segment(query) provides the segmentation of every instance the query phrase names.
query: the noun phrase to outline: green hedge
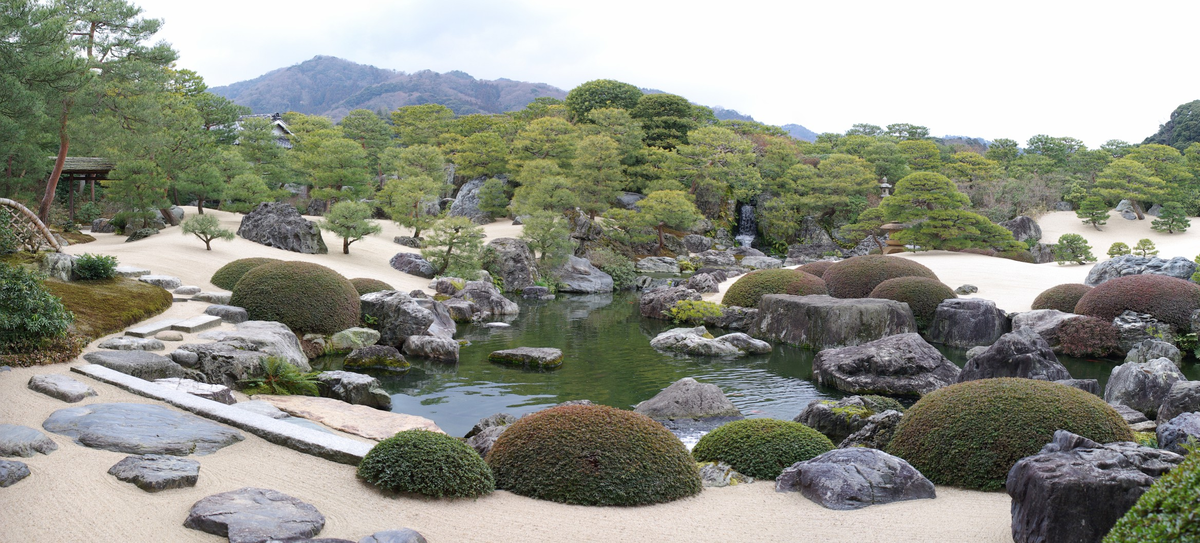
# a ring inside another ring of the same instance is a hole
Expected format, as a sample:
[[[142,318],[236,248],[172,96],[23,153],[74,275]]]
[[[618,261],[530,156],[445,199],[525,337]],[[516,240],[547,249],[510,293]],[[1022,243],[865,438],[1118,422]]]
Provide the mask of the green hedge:
[[[789,269],[767,269],[750,272],[741,277],[728,288],[722,300],[722,305],[752,308],[757,306],[762,297],[767,294],[818,295],[828,294],[823,280],[819,277],[802,271]]]
[[[801,423],[774,419],[758,418],[729,422],[704,435],[693,448],[692,455],[699,462],[713,461],[726,462],[740,473],[758,478],[773,479],[794,463],[807,460],[836,448],[831,440],[819,432]]]
[[[900,277],[924,277],[937,280],[937,276],[928,268],[914,261],[901,257],[877,255],[867,255],[850,258],[836,263],[828,268],[822,276],[830,295],[839,298],[866,298],[883,281]]]
[[[924,329],[932,320],[937,307],[944,300],[957,297],[952,289],[938,280],[925,277],[899,277],[882,281],[871,292],[869,297],[892,300],[907,303],[912,311],[919,328]]]
[[[298,334],[312,333],[330,334],[359,325],[360,297],[351,282],[332,269],[313,263],[294,261],[263,264],[246,272],[233,289],[230,304],[245,308],[251,320],[279,321]]]
[[[388,283],[376,279],[368,278],[353,278],[349,280],[360,296],[370,293],[384,291],[389,291],[396,289]]]
[[[826,270],[836,262],[832,261],[822,260],[808,263],[796,268],[800,271],[806,272],[818,277],[822,277]]]
[[[1105,538],[1103,543],[1167,543],[1200,541],[1200,509],[1196,500],[1200,493],[1200,454],[1194,452],[1185,456],[1184,461],[1168,473],[1160,477],[1139,499],[1136,503],[1114,526]]]
[[[1094,287],[1079,283],[1055,285],[1040,293],[1031,304],[1032,310],[1052,309],[1068,313],[1074,313],[1077,302]]]
[[[358,467],[357,475],[373,485],[389,491],[420,494],[438,498],[472,498],[491,493],[495,488],[495,481],[491,470],[476,451],[462,441],[441,433],[420,429],[400,432],[378,443],[363,459]]]
[[[1151,274],[1144,274],[1120,277],[1106,281],[1086,293],[1078,302],[1074,312],[1078,314],[1093,316],[1110,322],[1126,309],[1140,313],[1149,314],[1161,321],[1170,324],[1178,331],[1190,331],[1190,316],[1195,310],[1200,309],[1200,286],[1189,281],[1167,276]]]
[[[237,282],[240,280],[245,273],[259,266],[270,263],[282,262],[281,260],[270,258],[255,257],[235,260],[225,265],[216,271],[210,280],[213,285],[223,289],[232,291]]]

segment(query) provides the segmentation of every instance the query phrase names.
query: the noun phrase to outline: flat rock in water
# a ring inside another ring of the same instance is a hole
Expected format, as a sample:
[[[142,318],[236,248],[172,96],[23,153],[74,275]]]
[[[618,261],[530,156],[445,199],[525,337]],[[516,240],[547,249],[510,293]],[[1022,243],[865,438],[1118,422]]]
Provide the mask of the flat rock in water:
[[[511,366],[518,366],[533,369],[552,369],[560,367],[563,362],[561,349],[551,348],[517,347],[519,348],[495,351],[489,354],[489,361]]]
[[[43,424],[44,429],[74,438],[79,444],[89,447],[133,454],[168,454],[182,456],[193,454],[207,454],[245,439],[240,432],[193,415],[178,412],[154,404],[108,403],[61,409],[52,413]]]
[[[827,452],[807,461],[799,462],[784,470],[775,483],[777,492],[798,491],[808,499],[829,509],[848,510],[905,500],[935,498],[934,484],[904,460],[876,449],[862,448],[844,448]]]
[[[241,489],[209,496],[200,500],[193,505],[184,523],[185,527],[220,536],[227,536],[230,543],[262,543],[274,540],[291,540],[314,537],[324,528],[325,518],[314,506],[274,490],[247,487]]]
[[[331,428],[370,439],[381,440],[394,436],[397,432],[414,429],[421,429],[444,433],[432,420],[417,416],[384,411],[366,406],[349,404],[336,399],[302,396],[255,395],[253,399],[262,400],[291,415],[321,423]]]
[[[157,351],[165,349],[165,345],[157,339],[149,338],[143,338],[131,336],[116,336],[103,341],[97,347],[101,349],[116,350],[128,350]]]
[[[650,399],[638,404],[633,410],[654,419],[695,419],[719,417],[741,417],[742,413],[725,395],[717,385],[699,382],[692,378],[683,378],[673,383]]]
[[[144,351],[95,351],[82,356],[86,361],[132,376],[151,381],[157,379],[173,377],[187,377],[188,373],[186,369],[164,356]]]
[[[229,388],[223,385],[203,383],[191,379],[175,378],[166,378],[153,381],[157,384],[196,396],[228,405],[236,404],[236,399],[233,397],[232,392]]]
[[[38,430],[24,426],[8,424],[0,424],[0,456],[11,457],[32,457],[35,453],[48,454],[58,449],[57,444],[47,436]]]
[[[360,539],[358,543],[427,543],[426,539],[418,532],[411,529],[405,528],[397,530],[390,530],[378,532]]]
[[[31,475],[28,467],[25,463],[18,461],[0,460],[0,488],[8,487]]]
[[[30,389],[69,403],[75,403],[91,396],[97,396],[97,392],[91,387],[69,376],[56,374],[33,375],[27,385]]]
[[[196,484],[201,463],[194,460],[167,455],[147,454],[126,457],[110,468],[107,472],[120,480],[131,483],[148,492],[155,492],[168,489],[190,487]]]
[[[403,345],[403,351],[405,355],[420,357],[442,362],[455,362],[459,361],[460,345],[456,340],[450,338],[430,336],[409,336]]]

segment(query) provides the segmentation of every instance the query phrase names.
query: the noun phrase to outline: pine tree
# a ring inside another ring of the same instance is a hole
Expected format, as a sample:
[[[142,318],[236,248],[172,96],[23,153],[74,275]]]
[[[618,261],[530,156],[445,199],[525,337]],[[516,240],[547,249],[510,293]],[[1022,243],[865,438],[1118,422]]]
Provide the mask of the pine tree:
[[[1159,254],[1153,241],[1147,238],[1144,238],[1139,240],[1137,244],[1132,248],[1132,253],[1142,257],[1146,257]]]
[[[1085,238],[1077,234],[1063,234],[1058,240],[1053,250],[1055,261],[1061,266],[1073,261],[1081,265],[1090,262],[1096,261]]]
[[[1163,205],[1158,219],[1152,221],[1152,229],[1158,231],[1165,231],[1169,233],[1184,232],[1190,225],[1190,221],[1187,217],[1182,205],[1177,202],[1169,202]]]
[[[1079,208],[1076,213],[1078,218],[1082,219],[1085,224],[1090,224],[1100,231],[1100,226],[1105,224],[1109,215],[1109,208],[1100,196],[1089,196],[1082,201]]]
[[[376,234],[381,231],[381,227],[369,220],[372,213],[372,207],[364,203],[344,200],[332,206],[324,218],[321,228],[334,233],[343,239],[343,254],[349,254],[349,245],[369,235]]]

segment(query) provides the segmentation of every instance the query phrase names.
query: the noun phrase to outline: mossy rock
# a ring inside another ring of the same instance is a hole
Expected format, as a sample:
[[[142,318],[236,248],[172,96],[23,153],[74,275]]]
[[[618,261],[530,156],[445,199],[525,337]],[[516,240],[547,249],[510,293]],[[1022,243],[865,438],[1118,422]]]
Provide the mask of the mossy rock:
[[[881,282],[900,277],[924,277],[937,280],[936,274],[924,265],[902,257],[875,255],[866,255],[854,257],[835,263],[826,270],[822,277],[830,296],[841,298],[866,298]]]
[[[396,289],[386,282],[370,278],[353,278],[349,280],[360,296],[368,293],[394,290]]]
[[[390,491],[418,494],[439,498],[473,498],[487,494],[495,490],[495,480],[490,468],[473,449],[462,441],[441,433],[420,429],[399,432],[395,435],[378,443],[362,460],[357,469],[358,476],[374,486]]]
[[[282,262],[278,259],[256,257],[235,260],[223,266],[214,273],[210,281],[213,285],[226,290],[232,291],[237,282],[250,270],[265,264],[271,263]]]
[[[804,461],[834,449],[834,445],[828,437],[801,423],[774,419],[758,418],[729,422],[704,435],[692,449],[692,456],[699,462],[712,461],[725,462],[741,473],[757,478],[774,479],[786,468],[797,462]]]
[[[332,269],[314,263],[292,261],[263,264],[246,272],[233,288],[230,305],[246,308],[250,320],[280,321],[298,334],[314,333],[329,335],[358,325],[361,307],[358,293],[349,281]]]
[[[490,353],[488,358],[490,362],[516,367],[538,370],[548,370],[560,368],[563,363],[562,351],[554,348],[542,348],[520,347],[518,348],[501,350]]]
[[[828,294],[823,280],[819,277],[802,271],[789,269],[768,269],[753,271],[741,277],[728,288],[722,300],[722,305],[755,308],[763,296],[769,294],[812,295],[823,295]]]
[[[384,345],[372,345],[356,349],[348,354],[343,363],[343,367],[346,371],[361,369],[381,370],[396,374],[406,373],[411,369],[411,365],[395,347]]]

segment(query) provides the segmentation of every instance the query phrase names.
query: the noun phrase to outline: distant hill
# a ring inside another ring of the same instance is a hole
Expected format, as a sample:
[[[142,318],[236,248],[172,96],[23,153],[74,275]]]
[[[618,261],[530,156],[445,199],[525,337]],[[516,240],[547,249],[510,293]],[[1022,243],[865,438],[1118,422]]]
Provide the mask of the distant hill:
[[[752,116],[739,113],[738,111],[730,109],[726,109],[720,106],[714,106],[711,108],[717,120],[731,120],[755,122]]]
[[[782,128],[794,138],[800,140],[811,142],[816,140],[818,134],[799,124],[791,123],[782,126]]]

